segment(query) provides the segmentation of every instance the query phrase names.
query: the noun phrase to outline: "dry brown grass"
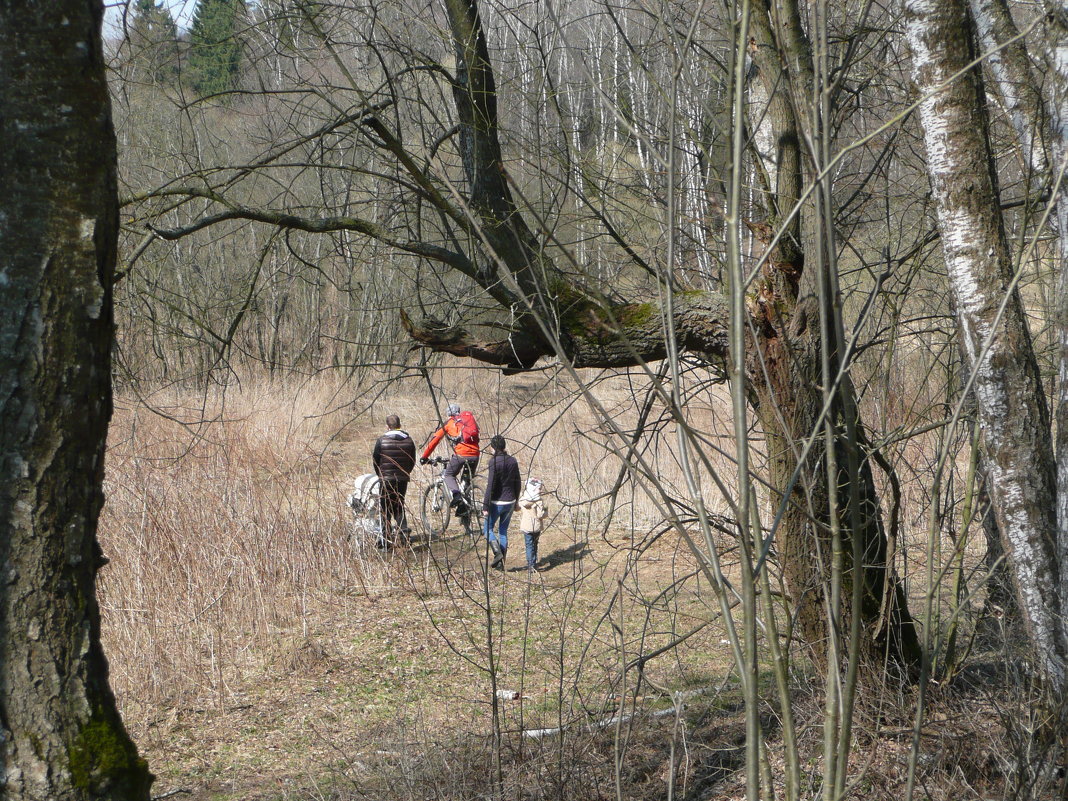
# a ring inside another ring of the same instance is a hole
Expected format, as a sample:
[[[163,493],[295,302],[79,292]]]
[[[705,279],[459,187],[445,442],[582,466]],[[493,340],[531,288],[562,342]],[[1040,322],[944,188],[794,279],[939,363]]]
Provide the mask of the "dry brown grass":
[[[660,598],[663,588],[692,571],[692,558],[668,537],[647,548],[646,531],[631,524],[656,518],[656,508],[626,485],[625,514],[606,531],[608,500],[601,497],[618,480],[618,465],[605,449],[592,413],[557,384],[522,385],[507,397],[480,373],[464,377],[464,405],[479,409],[484,435],[502,431],[529,474],[539,474],[557,495],[541,551],[557,565],[531,585],[524,574],[508,574],[487,590],[479,552],[467,547],[455,563],[443,565],[441,555],[458,540],[386,556],[351,538],[345,498],[352,477],[368,469],[370,448],[386,414],[397,413],[418,440],[430,430],[435,416],[429,399],[399,391],[365,392],[342,403],[346,389],[328,378],[296,385],[247,382],[206,395],[161,392],[151,398],[152,411],[133,398],[120,398],[111,432],[102,543],[112,562],[101,574],[101,597],[113,682],[131,729],[168,786],[187,783],[204,792],[270,793],[259,776],[268,762],[273,779],[300,782],[341,770],[346,775],[390,747],[399,724],[427,740],[486,730],[488,687],[485,603],[491,597],[498,685],[521,690],[526,699],[504,710],[504,728],[566,724],[611,711],[622,658],[655,646],[714,614],[711,594],[691,578]],[[712,626],[671,658],[650,666],[650,674],[671,687],[711,681],[726,670],[725,652]],[[620,423],[635,415],[627,387],[606,383],[596,390]],[[668,448],[657,469],[667,481],[677,471]],[[422,482],[411,487],[408,507],[414,512]],[[522,562],[522,539],[518,538],[509,562]]]
[[[485,438],[503,432],[528,475],[539,475],[557,495],[541,554],[558,556],[554,569],[531,582],[521,573],[487,577],[480,552],[461,537],[384,556],[353,537],[345,499],[352,477],[369,469],[370,448],[388,413],[396,413],[418,441],[432,429],[435,409],[421,379],[354,390],[334,378],[275,383],[248,381],[204,394],[161,391],[147,400],[120,397],[111,435],[102,543],[112,562],[102,573],[101,593],[112,678],[131,731],[161,777],[159,791],[187,786],[196,798],[389,797],[473,797],[494,791],[488,638],[493,638],[496,686],[519,690],[523,698],[502,705],[504,783],[519,797],[600,797],[612,787],[618,732],[591,735],[584,724],[620,710],[661,708],[666,702],[648,685],[620,684],[624,663],[717,615],[713,592],[691,574],[695,563],[674,536],[653,537],[662,515],[635,483],[626,480],[611,499],[621,473],[605,423],[560,377],[537,374],[501,384],[496,373],[450,369],[431,375],[436,384],[464,387],[454,398],[478,412]],[[693,793],[717,785],[725,798],[740,792],[728,779],[736,764],[739,717],[722,630],[715,623],[681,647],[649,664],[647,677],[661,687],[712,689],[680,727],[639,718],[624,728],[627,798],[660,797],[669,773]],[[929,475],[936,433],[905,440],[894,451],[905,486],[903,532],[918,602],[923,596]],[[645,454],[668,494],[686,499],[672,425],[659,423],[646,434]],[[627,377],[589,377],[598,400],[621,427],[632,427],[644,399]],[[696,388],[685,409],[715,443],[729,434],[719,388]],[[870,749],[897,760],[874,770],[874,797],[895,797],[901,747],[873,738]],[[567,731],[554,745],[525,743],[516,733],[523,728],[558,725]],[[734,470],[728,456],[712,454],[714,466],[728,482]],[[409,490],[409,511],[416,512],[426,470]],[[990,751],[1001,729],[992,724],[980,728]],[[711,490],[706,500],[715,512],[725,507]],[[518,538],[509,562],[523,560]],[[681,749],[670,767],[671,738]],[[935,553],[939,565],[948,564],[950,553]]]
[[[134,684],[142,697],[179,699],[189,697],[221,703],[227,694],[227,676],[242,665],[250,648],[268,641],[279,623],[300,616],[306,596],[322,587],[364,580],[353,563],[336,490],[323,482],[324,451],[298,422],[299,409],[272,408],[272,395],[234,392],[193,407],[194,397],[154,397],[156,412],[120,400],[111,433],[106,486],[108,500],[101,525],[103,545],[114,565],[103,574],[102,593],[112,644],[114,681],[120,690]]]

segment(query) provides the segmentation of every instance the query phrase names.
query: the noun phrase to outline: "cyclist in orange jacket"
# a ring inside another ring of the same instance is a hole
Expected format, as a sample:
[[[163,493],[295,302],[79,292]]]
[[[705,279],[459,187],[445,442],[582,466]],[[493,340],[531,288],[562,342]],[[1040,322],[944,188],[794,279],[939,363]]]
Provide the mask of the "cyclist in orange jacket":
[[[443,474],[444,483],[453,495],[450,506],[459,507],[463,502],[457,479],[461,470],[469,470],[468,477],[473,477],[479,462],[480,454],[478,425],[472,413],[461,410],[458,404],[448,404],[446,419],[443,426],[433,433],[420,458],[420,464],[427,464],[430,456],[442,439],[448,437],[453,444],[453,454]],[[471,510],[459,509],[458,514],[467,514]]]

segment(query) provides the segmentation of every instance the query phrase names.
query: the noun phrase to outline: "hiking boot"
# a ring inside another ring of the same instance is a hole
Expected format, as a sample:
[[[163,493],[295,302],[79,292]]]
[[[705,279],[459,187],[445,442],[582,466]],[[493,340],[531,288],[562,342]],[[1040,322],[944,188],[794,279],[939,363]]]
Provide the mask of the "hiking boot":
[[[491,568],[503,571],[506,554],[506,550],[500,548],[496,542],[491,542],[491,548],[494,554],[494,558],[491,564]]]

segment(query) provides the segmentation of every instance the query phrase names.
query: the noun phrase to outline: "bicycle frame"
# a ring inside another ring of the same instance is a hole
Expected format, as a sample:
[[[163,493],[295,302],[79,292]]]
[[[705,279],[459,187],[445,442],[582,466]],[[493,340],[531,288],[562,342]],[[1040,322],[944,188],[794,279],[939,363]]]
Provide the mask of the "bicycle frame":
[[[451,503],[452,497],[445,482],[445,471],[450,460],[445,458],[436,457],[429,460],[429,464],[440,465],[441,469],[423,493],[421,513],[424,526],[430,538],[442,536],[447,528],[452,514]],[[469,464],[465,464],[457,475],[457,483],[467,507],[463,514],[457,514],[467,532],[471,532],[471,516],[477,513],[478,500],[475,496],[477,488],[474,479],[474,473]]]
[[[472,469],[469,463],[465,463],[457,475],[457,482],[461,492],[470,505],[472,500],[471,494],[471,490],[474,485],[474,477]],[[441,464],[441,469],[433,480],[432,484],[438,484],[445,485],[445,472],[450,460],[440,457],[435,457],[429,460],[429,464]]]

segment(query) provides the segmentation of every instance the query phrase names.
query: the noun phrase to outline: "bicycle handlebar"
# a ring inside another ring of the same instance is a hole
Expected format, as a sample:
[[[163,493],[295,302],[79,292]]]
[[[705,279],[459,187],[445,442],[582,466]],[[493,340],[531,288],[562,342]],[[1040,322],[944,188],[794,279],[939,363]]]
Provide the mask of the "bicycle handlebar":
[[[431,465],[447,465],[450,460],[449,458],[439,457],[432,457],[427,460],[426,464]]]

